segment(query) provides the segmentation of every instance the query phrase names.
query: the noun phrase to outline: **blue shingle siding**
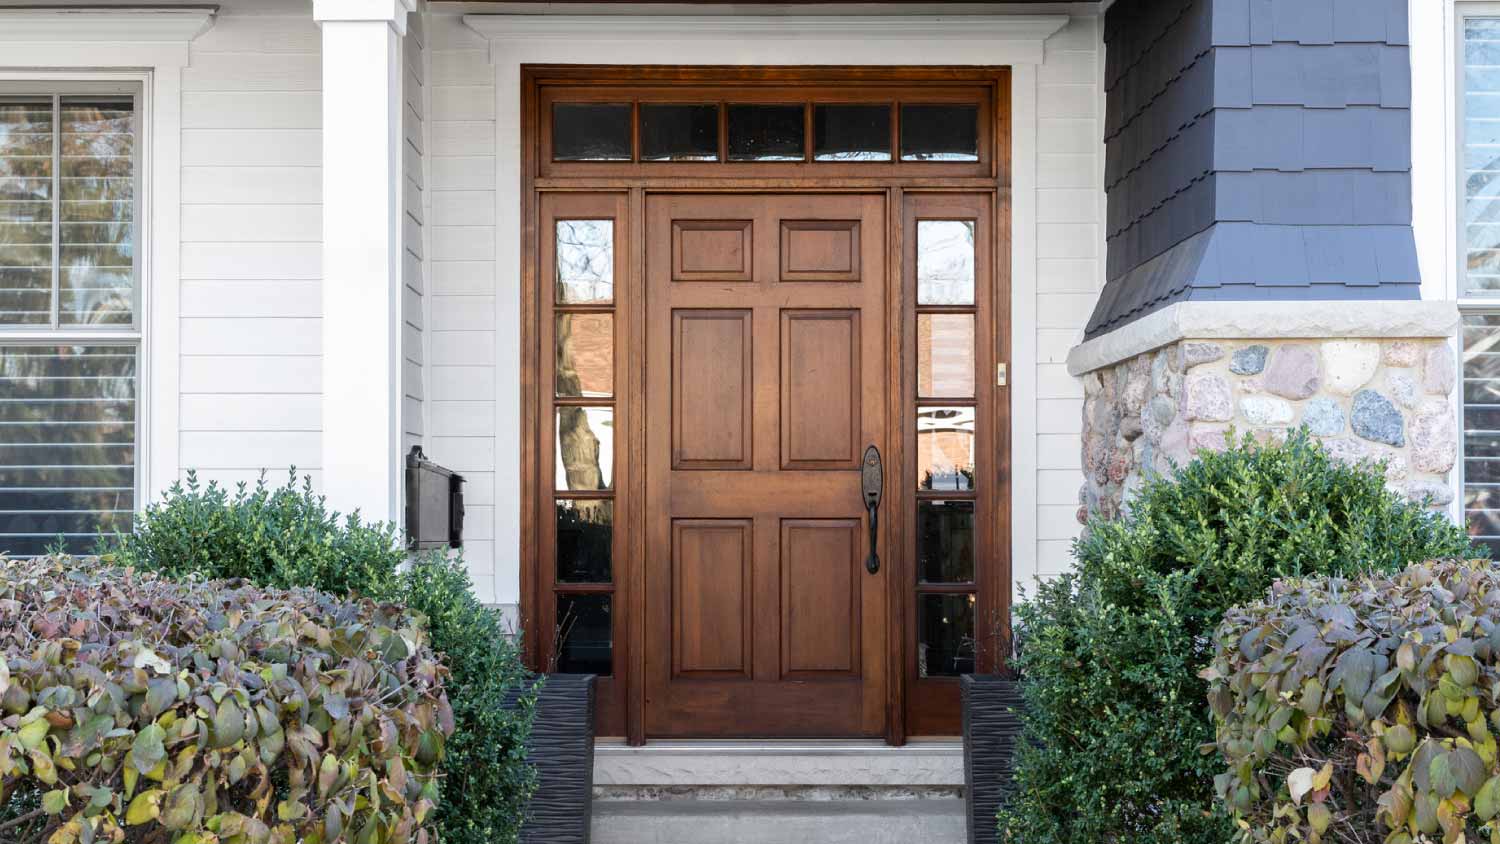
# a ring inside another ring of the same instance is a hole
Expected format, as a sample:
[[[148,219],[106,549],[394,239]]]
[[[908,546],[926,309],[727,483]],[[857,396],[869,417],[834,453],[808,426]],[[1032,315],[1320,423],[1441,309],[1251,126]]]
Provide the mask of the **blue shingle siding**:
[[[1419,280],[1411,225],[1410,80],[1406,0],[1120,0],[1105,15],[1106,97],[1107,282],[1085,333],[1095,337],[1173,302],[1187,300],[1360,300],[1417,298]]]

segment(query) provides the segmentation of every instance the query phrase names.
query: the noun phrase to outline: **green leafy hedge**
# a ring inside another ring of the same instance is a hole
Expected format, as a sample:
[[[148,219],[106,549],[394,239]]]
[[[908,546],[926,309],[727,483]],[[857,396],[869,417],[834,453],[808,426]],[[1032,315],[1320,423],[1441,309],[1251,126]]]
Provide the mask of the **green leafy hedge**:
[[[1017,793],[1000,817],[1001,833],[1012,842],[1062,844],[1225,844],[1235,827],[1214,802],[1213,779],[1219,763],[1199,749],[1214,740],[1206,683],[1196,675],[1212,658],[1211,636],[1228,608],[1259,597],[1277,577],[1395,569],[1413,560],[1470,554],[1468,538],[1445,518],[1387,492],[1382,475],[1335,461],[1300,430],[1282,444],[1258,446],[1248,439],[1221,454],[1205,453],[1169,478],[1150,479],[1120,521],[1094,521],[1075,548],[1076,572],[1040,586],[1034,598],[1017,609],[1024,640],[1019,662],[1030,712],[1017,762]]]
[[[423,616],[433,645],[451,673],[448,683],[456,727],[448,746],[437,816],[443,844],[494,844],[516,839],[536,777],[523,757],[534,714],[535,687],[522,696],[520,709],[505,709],[499,704],[507,691],[534,682],[523,668],[515,641],[498,616],[475,597],[464,564],[436,552],[408,562],[391,526],[371,525],[330,511],[306,480],[271,489],[263,479],[252,489],[242,484],[233,495],[215,484],[202,486],[190,475],[187,487],[177,486],[142,515],[134,534],[116,537],[101,550],[118,562],[174,575],[194,574],[212,578],[244,578],[263,585],[308,586],[339,594],[351,592],[400,603]]]
[[[1427,841],[1493,841],[1500,837],[1500,772],[1495,735],[1500,728],[1500,568],[1487,561],[1445,561],[1413,565],[1396,577],[1292,579],[1276,583],[1264,600],[1230,611],[1216,636],[1217,656],[1204,672],[1217,722],[1217,745],[1229,768],[1215,777],[1216,791],[1243,826],[1243,842]]]
[[[273,844],[401,844],[424,841],[438,791],[437,772],[453,717],[443,690],[444,672],[418,625],[398,607],[332,597],[312,590],[264,590],[242,583],[176,582],[149,574],[104,568],[85,559],[0,560],[0,839],[11,844],[122,842]]]

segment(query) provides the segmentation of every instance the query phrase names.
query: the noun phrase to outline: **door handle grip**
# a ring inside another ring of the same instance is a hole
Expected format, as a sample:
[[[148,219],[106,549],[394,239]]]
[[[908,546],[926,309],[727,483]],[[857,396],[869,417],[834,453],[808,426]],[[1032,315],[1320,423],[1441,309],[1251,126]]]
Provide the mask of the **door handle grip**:
[[[878,573],[880,566],[878,551],[878,512],[882,496],[883,482],[883,467],[880,452],[874,444],[867,448],[862,461],[861,484],[864,501],[868,516],[869,548],[866,564],[867,571],[872,575]]]

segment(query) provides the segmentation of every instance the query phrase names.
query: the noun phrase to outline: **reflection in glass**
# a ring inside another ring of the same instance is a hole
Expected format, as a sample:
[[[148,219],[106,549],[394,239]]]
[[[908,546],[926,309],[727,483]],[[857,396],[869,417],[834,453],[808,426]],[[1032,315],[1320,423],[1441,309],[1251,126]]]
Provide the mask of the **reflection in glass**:
[[[59,538],[71,553],[91,553],[100,534],[131,530],[135,498],[137,351],[129,346],[0,346],[0,430],[6,432],[0,442],[0,552],[23,557],[42,553]]]
[[[891,161],[891,107],[887,105],[816,105],[814,109],[814,159],[820,161]]]
[[[1500,314],[1473,314],[1464,314],[1462,336],[1463,343],[1462,358],[1463,422],[1465,437],[1463,453],[1464,490],[1464,515],[1469,534],[1478,543],[1500,553]]]
[[[716,161],[718,157],[718,107],[714,105],[688,104],[641,104],[640,109],[640,132],[641,160],[646,161]]]
[[[923,407],[917,409],[917,462],[919,489],[928,490],[969,491],[975,489],[975,409],[971,407]]]
[[[558,304],[607,304],[612,301],[614,260],[613,243],[614,225],[612,220],[596,219],[592,220],[557,220],[556,225],[556,277],[555,282],[556,300]]]
[[[46,325],[51,323],[52,287],[53,157],[54,135],[53,112],[50,100],[36,98],[0,99],[0,325]]]
[[[727,113],[728,139],[728,152],[730,161],[802,161],[804,157],[805,138],[804,107],[800,105],[729,105]]]
[[[132,98],[64,97],[61,101],[61,280],[59,318],[63,325],[96,324],[130,324],[133,319],[134,277],[134,203],[135,173],[133,152],[134,108]]]
[[[917,527],[918,572],[921,583],[968,583],[973,581],[974,569],[974,501],[941,501],[923,500],[918,502]]]
[[[612,575],[613,502],[609,500],[560,500],[555,502],[556,518],[556,580],[566,583],[609,583]]]
[[[582,594],[578,595],[561,595],[557,597],[556,664],[555,671],[559,673],[610,675],[612,671],[612,647],[611,596],[607,594]]]
[[[957,162],[978,160],[978,107],[973,105],[903,105],[901,112],[901,156],[903,161],[924,161]]]
[[[553,106],[553,161],[628,161],[632,160],[631,137],[631,104],[558,103]]]
[[[976,647],[974,617],[974,595],[932,595],[918,595],[918,676],[923,677],[950,677],[974,673]]]
[[[975,223],[971,220],[922,220],[917,223],[917,293],[919,305],[974,305],[975,277]]]
[[[613,409],[606,407],[558,407],[556,411],[555,486],[558,491],[584,491],[609,489],[612,485],[613,451]]]
[[[1492,296],[1500,293],[1500,119],[1500,53],[1500,18],[1466,18],[1464,25],[1463,103],[1465,119],[1463,129],[1464,227],[1464,274],[1460,281],[1461,295]]]
[[[973,314],[918,314],[917,320],[918,394],[924,397],[955,398],[972,398],[975,391],[975,318]]]
[[[613,315],[606,313],[556,314],[554,339],[556,356],[555,369],[556,395],[562,397],[610,397],[613,393]]]

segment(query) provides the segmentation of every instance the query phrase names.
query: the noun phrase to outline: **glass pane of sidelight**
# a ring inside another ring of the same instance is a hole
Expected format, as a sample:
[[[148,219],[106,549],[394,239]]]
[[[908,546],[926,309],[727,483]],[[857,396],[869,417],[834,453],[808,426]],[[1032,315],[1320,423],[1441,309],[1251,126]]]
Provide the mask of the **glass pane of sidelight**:
[[[728,139],[728,152],[730,161],[800,161],[804,159],[805,138],[804,107],[800,105],[729,105],[727,113]]]
[[[917,519],[918,580],[928,583],[971,583],[974,578],[974,501],[919,501]]]
[[[607,594],[582,594],[578,595],[561,595],[557,597],[556,668],[557,673],[592,674],[607,676],[612,673],[612,653],[611,596]]]
[[[134,105],[132,98],[63,98],[61,102],[62,133],[61,182],[61,280],[59,318],[63,325],[98,324],[132,324],[134,308],[134,206],[135,172],[133,149]]]
[[[645,161],[716,161],[718,157],[718,107],[714,105],[692,104],[641,104],[640,109],[640,137],[641,159]]]
[[[612,552],[614,505],[612,500],[560,500],[555,502],[556,516],[556,580],[566,583],[610,583],[612,575]]]
[[[1464,24],[1463,108],[1464,112],[1463,133],[1464,224],[1461,231],[1464,269],[1460,284],[1460,295],[1489,297],[1500,294],[1500,119],[1500,73],[1495,66],[1500,63],[1500,18],[1468,18]]]
[[[631,104],[558,103],[553,106],[553,161],[630,161],[632,157],[631,132]]]
[[[975,669],[975,652],[974,595],[918,595],[918,676],[923,677],[947,677],[973,673]]]
[[[978,107],[973,105],[903,105],[901,116],[901,156],[903,161],[978,161]]]
[[[613,298],[613,277],[614,261],[613,244],[614,224],[612,219],[558,220],[556,224],[556,267],[555,294],[557,304],[609,304]]]
[[[0,325],[47,325],[51,323],[52,286],[54,114],[50,98],[0,99]]]
[[[917,464],[919,489],[928,490],[968,491],[975,489],[975,409],[971,407],[925,407],[917,409]]]
[[[917,223],[917,276],[919,305],[974,305],[975,277],[975,223],[971,220],[922,220]]]
[[[606,313],[556,314],[555,319],[555,387],[557,396],[598,398],[611,396],[613,392],[614,359],[613,315]]]
[[[1464,516],[1469,533],[1476,543],[1500,553],[1500,314],[1472,313],[1463,316],[1462,347],[1463,422],[1465,432],[1463,456]]]
[[[814,159],[820,161],[889,161],[891,157],[891,105],[818,105],[814,107]]]
[[[947,398],[969,398],[975,395],[975,318],[973,314],[918,314],[917,320],[918,394],[924,397]]]
[[[558,407],[556,411],[555,486],[558,491],[593,491],[610,489],[612,485],[613,451],[613,409],[606,407]]]

